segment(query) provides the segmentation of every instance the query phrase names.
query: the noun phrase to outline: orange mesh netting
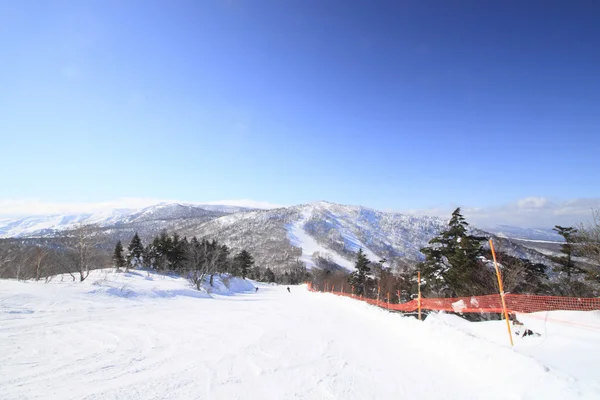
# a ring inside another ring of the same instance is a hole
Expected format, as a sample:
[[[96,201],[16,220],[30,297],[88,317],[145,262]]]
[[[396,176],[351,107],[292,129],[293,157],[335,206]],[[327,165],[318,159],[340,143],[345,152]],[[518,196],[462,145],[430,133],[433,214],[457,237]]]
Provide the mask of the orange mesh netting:
[[[546,296],[519,294],[506,294],[505,297],[508,313],[530,313],[542,311],[568,310],[573,311],[585,311],[600,310],[600,298],[585,298]],[[429,310],[468,313],[502,313],[502,302],[499,294],[453,298],[421,298],[421,310]],[[415,299],[405,303],[395,304],[385,300],[387,296],[382,296],[380,300],[361,297],[344,292],[326,291],[336,295],[354,298],[376,306],[396,311],[409,312],[417,311],[419,301]],[[309,283],[308,287],[310,291],[318,291]]]

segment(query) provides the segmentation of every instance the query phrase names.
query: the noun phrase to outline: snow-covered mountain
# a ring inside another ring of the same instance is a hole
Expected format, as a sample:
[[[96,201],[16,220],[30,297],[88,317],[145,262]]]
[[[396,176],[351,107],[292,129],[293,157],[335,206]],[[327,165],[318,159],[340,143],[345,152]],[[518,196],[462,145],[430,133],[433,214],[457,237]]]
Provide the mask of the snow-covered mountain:
[[[537,240],[555,242],[562,242],[565,240],[559,234],[551,229],[539,228],[524,228],[507,225],[494,225],[496,226],[486,227],[484,229],[489,232],[493,233],[498,236],[512,239],[533,240]]]
[[[0,219],[0,238],[45,236],[54,234],[59,231],[71,229],[81,224],[92,224],[103,228],[112,227],[123,227],[128,225],[154,222],[159,225],[168,221],[183,220],[200,220],[204,221],[228,214],[253,210],[244,207],[221,205],[197,205],[177,203],[162,203],[141,209],[116,209],[95,213],[67,214],[43,216],[30,216],[13,219]]]
[[[346,206],[322,201],[309,204],[271,210],[261,210],[227,215],[202,224],[187,227],[182,234],[211,237],[223,242],[233,248],[245,248],[250,250],[260,264],[271,266],[293,265],[298,260],[310,267],[324,263],[334,264],[340,267],[352,268],[356,250],[362,247],[373,262],[385,258],[392,264],[398,264],[403,261],[415,261],[420,259],[419,249],[424,246],[443,226],[444,222],[438,218],[382,212],[359,206]]]
[[[42,236],[52,234],[59,230],[71,229],[79,224],[96,224],[100,226],[105,226],[119,223],[136,210],[122,209],[117,209],[98,213],[68,214],[41,216],[30,216],[13,219],[8,219],[0,220],[0,238]]]
[[[379,211],[364,207],[342,205],[322,201],[313,203],[272,210],[264,210],[227,215],[199,225],[189,225],[183,234],[216,238],[234,249],[245,248],[251,251],[259,265],[273,267],[292,266],[298,261],[304,262],[308,267],[325,266],[352,269],[356,252],[361,247],[372,262],[387,258],[389,266],[405,267],[422,259],[421,249],[446,226],[448,222],[436,217],[410,215]],[[500,249],[514,256],[542,262],[546,258],[536,251],[511,242],[505,238],[496,238]],[[476,231],[480,235],[491,235],[486,232]]]
[[[405,267],[422,259],[421,249],[444,228],[447,222],[437,217],[411,215],[380,211],[360,206],[350,206],[321,201],[313,203],[269,210],[254,210],[229,206],[209,206],[172,203],[164,203],[138,210],[116,210],[104,213],[21,218],[17,220],[0,222],[0,235],[6,237],[37,237],[51,236],[60,230],[71,229],[80,224],[96,224],[107,236],[107,246],[113,246],[117,239],[127,243],[136,231],[145,243],[164,229],[189,237],[193,236],[212,238],[226,244],[235,251],[244,248],[252,253],[258,265],[275,268],[292,267],[302,261],[309,269],[315,266],[352,269],[356,252],[361,247],[371,261],[378,261],[385,258],[389,266]],[[499,237],[498,242],[512,255],[540,261],[544,256],[532,249],[528,249],[505,238]]]

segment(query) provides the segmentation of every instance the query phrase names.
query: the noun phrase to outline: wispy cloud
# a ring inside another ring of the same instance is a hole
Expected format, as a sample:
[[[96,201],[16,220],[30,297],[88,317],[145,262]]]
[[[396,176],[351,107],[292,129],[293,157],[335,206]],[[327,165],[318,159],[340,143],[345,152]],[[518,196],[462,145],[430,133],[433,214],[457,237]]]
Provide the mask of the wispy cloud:
[[[570,226],[588,222],[592,217],[592,209],[600,209],[600,198],[583,198],[564,201],[552,201],[544,197],[527,197],[504,205],[481,208],[465,206],[460,208],[468,221],[479,227],[488,227],[500,224],[513,225],[521,227],[540,228],[550,228],[556,225]],[[438,208],[419,210],[410,210],[409,213],[439,216],[443,218],[448,218],[455,207]]]

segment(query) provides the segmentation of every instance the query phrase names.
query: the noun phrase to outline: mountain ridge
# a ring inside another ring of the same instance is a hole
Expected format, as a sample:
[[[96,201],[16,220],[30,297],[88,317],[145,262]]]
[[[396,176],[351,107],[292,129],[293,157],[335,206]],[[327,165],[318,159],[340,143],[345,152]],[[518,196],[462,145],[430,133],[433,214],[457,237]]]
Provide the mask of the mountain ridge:
[[[162,203],[136,210],[112,210],[94,214],[75,214],[29,217],[13,221],[0,221],[0,237],[50,237],[64,230],[73,229],[79,224],[95,223],[109,238],[110,242],[122,241],[127,243],[136,231],[146,242],[163,230],[178,232],[181,236],[213,238],[227,245],[235,251],[244,248],[252,252],[258,265],[276,268],[291,267],[301,262],[309,268],[320,267],[326,265],[352,270],[356,251],[361,247],[372,261],[387,259],[387,266],[404,268],[422,260],[421,249],[446,226],[447,220],[437,217],[381,211],[358,205],[344,205],[321,200],[310,203],[271,209],[252,209],[234,206],[206,205],[196,205],[180,203]],[[540,261],[544,255],[500,236],[495,239],[508,248],[511,254]],[[493,235],[473,227],[478,232],[482,232],[488,236]]]

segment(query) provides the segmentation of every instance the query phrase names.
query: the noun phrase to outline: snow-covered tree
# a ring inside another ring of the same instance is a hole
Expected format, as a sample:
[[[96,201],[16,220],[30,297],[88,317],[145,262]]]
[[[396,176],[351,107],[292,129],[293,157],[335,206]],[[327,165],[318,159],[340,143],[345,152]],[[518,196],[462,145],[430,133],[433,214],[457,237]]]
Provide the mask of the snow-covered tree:
[[[350,276],[348,280],[350,284],[354,287],[354,293],[360,296],[365,295],[367,287],[371,279],[369,275],[371,271],[370,265],[371,263],[366,256],[361,247],[357,254],[357,258],[355,264],[355,270]]]
[[[135,268],[141,267],[143,264],[143,260],[144,248],[140,238],[136,231],[128,247],[127,260],[126,266],[125,267],[127,271],[130,267]]]
[[[486,294],[490,283],[494,281],[490,271],[481,261],[480,256],[484,253],[480,242],[486,238],[471,236],[468,231],[469,226],[458,207],[453,213],[446,229],[429,241],[429,246],[420,250],[425,256],[425,261],[419,264],[424,282],[424,290],[432,294],[454,296],[464,296],[478,294]]]

